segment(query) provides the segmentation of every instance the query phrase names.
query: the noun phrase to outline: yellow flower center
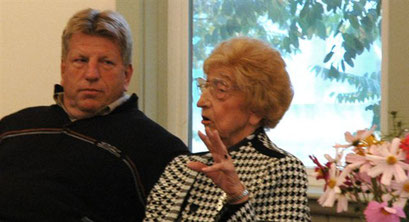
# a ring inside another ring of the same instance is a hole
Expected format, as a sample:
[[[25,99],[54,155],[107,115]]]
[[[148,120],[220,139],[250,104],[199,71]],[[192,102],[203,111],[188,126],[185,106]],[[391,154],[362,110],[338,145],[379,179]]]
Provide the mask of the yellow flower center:
[[[375,137],[374,135],[370,135],[369,137],[365,138],[364,142],[365,141],[366,142],[368,147],[372,145],[379,144],[382,142],[380,141],[378,141]]]
[[[355,152],[356,152],[356,154],[361,156],[365,156],[365,153],[363,149],[359,147],[360,148],[357,148]]]
[[[403,187],[403,191],[408,192],[409,192],[409,183],[408,182],[404,184]]]
[[[332,188],[331,189],[335,187],[336,185],[336,180],[332,179],[331,178],[328,182],[328,187]]]
[[[324,174],[322,170],[321,169],[317,171],[317,176],[322,177],[324,177]]]
[[[390,215],[389,211],[388,213],[383,207],[381,210],[381,212],[385,215]]]
[[[353,146],[358,147],[360,144],[360,140],[358,139],[352,142],[352,144]]]
[[[397,162],[397,161],[396,157],[392,156],[388,156],[390,157],[387,157],[386,162],[390,165],[396,164]]]

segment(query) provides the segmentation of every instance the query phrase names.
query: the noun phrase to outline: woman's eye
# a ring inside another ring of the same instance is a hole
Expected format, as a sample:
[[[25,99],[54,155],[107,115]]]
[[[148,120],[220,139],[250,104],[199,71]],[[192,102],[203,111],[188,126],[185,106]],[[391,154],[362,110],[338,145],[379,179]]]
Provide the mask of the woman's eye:
[[[217,87],[215,87],[218,91],[223,92],[227,92],[228,91],[228,87],[224,84],[222,83],[218,83],[214,85]]]
[[[218,87],[217,90],[220,92],[227,92],[228,90],[227,89],[222,87]]]

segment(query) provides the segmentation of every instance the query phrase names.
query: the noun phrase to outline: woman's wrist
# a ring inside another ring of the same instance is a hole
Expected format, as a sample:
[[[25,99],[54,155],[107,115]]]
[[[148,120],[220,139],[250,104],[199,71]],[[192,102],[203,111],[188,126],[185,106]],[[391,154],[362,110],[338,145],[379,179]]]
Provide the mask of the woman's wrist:
[[[230,204],[234,205],[235,204],[239,204],[245,202],[249,199],[249,191],[243,186],[244,189],[243,190],[240,194],[232,196],[228,196],[226,200],[227,203]]]

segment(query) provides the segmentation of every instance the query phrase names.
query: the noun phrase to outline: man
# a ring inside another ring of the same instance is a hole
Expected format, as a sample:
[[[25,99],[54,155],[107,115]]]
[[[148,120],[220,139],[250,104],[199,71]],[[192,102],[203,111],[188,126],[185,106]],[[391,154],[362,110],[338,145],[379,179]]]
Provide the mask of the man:
[[[0,123],[0,221],[141,221],[144,215],[145,198],[168,162],[177,155],[187,152],[186,146],[177,138],[145,116],[137,107],[137,96],[125,94],[132,76],[131,54],[132,42],[129,26],[120,14],[110,11],[101,12],[91,9],[86,9],[75,14],[69,21],[63,33],[62,40],[61,85],[56,85],[54,97],[57,104],[49,106],[27,108],[3,118]]]

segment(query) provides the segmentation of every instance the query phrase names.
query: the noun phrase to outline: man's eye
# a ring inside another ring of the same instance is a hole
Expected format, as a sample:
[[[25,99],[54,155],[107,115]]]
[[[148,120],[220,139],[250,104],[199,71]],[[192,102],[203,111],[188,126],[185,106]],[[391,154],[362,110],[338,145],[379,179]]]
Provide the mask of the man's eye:
[[[77,58],[73,60],[74,62],[79,63],[83,63],[87,62],[87,59],[85,58]]]
[[[88,59],[86,58],[82,58],[82,57],[80,58],[74,58],[72,61],[73,66],[79,68],[84,67],[84,66],[88,61]]]
[[[103,64],[108,65],[115,65],[115,63],[113,61],[109,60],[103,60]]]

